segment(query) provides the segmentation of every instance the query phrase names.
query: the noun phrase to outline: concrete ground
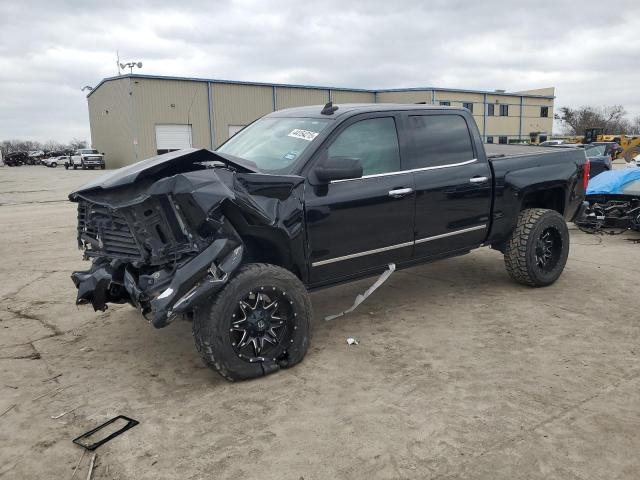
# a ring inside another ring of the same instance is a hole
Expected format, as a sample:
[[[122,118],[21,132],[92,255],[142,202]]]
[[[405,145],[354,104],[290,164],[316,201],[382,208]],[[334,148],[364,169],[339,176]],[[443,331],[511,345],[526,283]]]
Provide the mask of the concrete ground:
[[[322,318],[345,308],[372,282],[368,280],[312,294],[316,329],[309,354],[299,366],[256,381],[230,384],[203,366],[194,348],[188,321],[176,322],[163,330],[154,330],[129,306],[116,306],[101,314],[74,304],[75,292],[69,277],[71,270],[87,268],[75,246],[75,208],[65,200],[67,192],[102,173],[37,167],[0,168],[0,479],[69,478],[79,462],[75,478],[86,478],[90,456],[70,440],[119,413],[141,421],[138,426],[99,448],[93,478],[100,479],[392,479],[638,479],[640,475],[640,324],[637,289],[640,267],[640,245],[627,241],[639,235],[589,236],[573,229],[571,252],[566,271],[555,285],[542,289],[525,288],[508,280],[500,253],[483,248],[469,255],[397,272],[353,314],[327,323]],[[361,344],[348,347],[345,339],[356,336]]]

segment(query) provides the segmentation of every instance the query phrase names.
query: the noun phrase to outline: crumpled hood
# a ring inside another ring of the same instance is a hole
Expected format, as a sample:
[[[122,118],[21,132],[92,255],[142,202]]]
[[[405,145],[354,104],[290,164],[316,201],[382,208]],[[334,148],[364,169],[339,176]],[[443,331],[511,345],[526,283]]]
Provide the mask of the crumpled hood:
[[[231,165],[242,172],[256,172],[250,166],[241,164],[227,156],[205,149],[190,148],[152,157],[103,175],[83,186],[69,195],[69,200],[76,201],[78,194],[97,189],[107,189],[129,185],[142,180],[158,180],[159,178],[172,176],[176,174],[206,169],[204,162],[220,162]]]

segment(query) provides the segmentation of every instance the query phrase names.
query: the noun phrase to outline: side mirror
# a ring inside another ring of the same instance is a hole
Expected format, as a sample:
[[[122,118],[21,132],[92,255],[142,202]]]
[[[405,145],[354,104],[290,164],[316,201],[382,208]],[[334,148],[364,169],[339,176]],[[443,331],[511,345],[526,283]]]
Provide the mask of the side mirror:
[[[360,159],[348,157],[330,157],[324,159],[314,170],[315,174],[320,181],[328,183],[334,180],[338,180],[358,178],[362,177],[363,173],[363,168]]]

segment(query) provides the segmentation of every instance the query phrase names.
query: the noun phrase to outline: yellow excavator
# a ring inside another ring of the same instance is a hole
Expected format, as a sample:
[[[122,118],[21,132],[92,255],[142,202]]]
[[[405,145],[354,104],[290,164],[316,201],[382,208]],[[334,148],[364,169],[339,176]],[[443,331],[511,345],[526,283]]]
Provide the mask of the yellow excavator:
[[[616,152],[615,158],[624,158],[626,162],[630,163],[637,155],[640,155],[640,135],[610,134],[604,134],[604,129],[600,127],[590,128],[585,130],[585,134],[583,140],[585,144],[596,142],[614,142],[618,144],[620,148]]]

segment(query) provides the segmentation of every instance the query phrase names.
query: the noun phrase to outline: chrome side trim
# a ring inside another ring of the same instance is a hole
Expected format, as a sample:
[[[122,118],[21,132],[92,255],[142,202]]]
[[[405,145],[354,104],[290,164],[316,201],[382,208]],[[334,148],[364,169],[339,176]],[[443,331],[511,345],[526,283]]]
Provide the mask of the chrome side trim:
[[[372,178],[397,175],[416,172],[441,169],[462,166],[474,163],[478,161],[476,158],[470,160],[462,162],[451,164],[442,165],[405,170],[400,171],[383,173],[377,174],[365,175],[361,177],[349,179],[334,180],[329,183],[336,183],[345,182],[364,179],[368,178]]]
[[[419,244],[444,238],[457,235],[479,230],[486,228],[486,225],[480,225],[460,230],[458,230],[438,235],[415,240],[414,244]]]
[[[472,227],[443,234],[403,243],[366,251],[333,258],[312,263],[312,267],[315,267],[341,261],[382,252],[414,245],[435,240],[479,230],[486,228],[486,224]]]
[[[413,246],[415,242],[405,242],[405,243],[393,245],[372,250],[361,252],[356,253],[334,258],[320,261],[312,263],[312,267],[320,266],[332,263],[350,259],[373,254],[379,253],[390,250],[411,246]]]

